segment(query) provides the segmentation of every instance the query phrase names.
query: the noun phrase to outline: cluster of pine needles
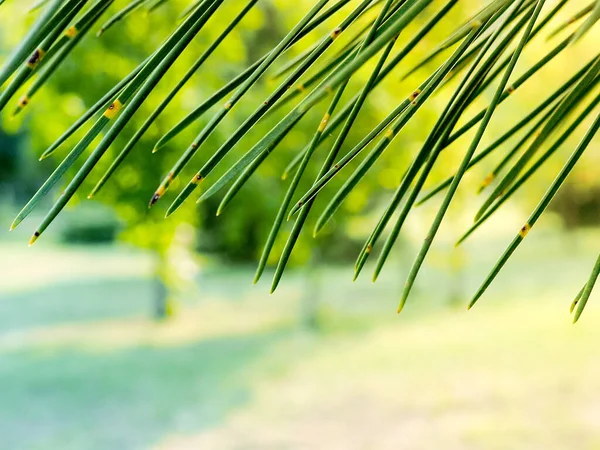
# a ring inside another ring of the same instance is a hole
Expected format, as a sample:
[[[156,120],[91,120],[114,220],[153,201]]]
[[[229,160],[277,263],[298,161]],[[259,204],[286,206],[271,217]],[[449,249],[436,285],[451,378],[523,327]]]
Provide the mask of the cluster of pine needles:
[[[210,175],[253,126],[286,103],[291,110],[281,119],[201,194],[198,203],[220,191],[224,192],[217,214],[221,213],[270,154],[310,110],[322,108],[322,119],[304,148],[292,159],[282,178],[290,181],[263,251],[254,280],[260,279],[285,219],[293,219],[293,227],[278,261],[272,286],[275,290],[317,196],[359,154],[362,160],[331,199],[317,220],[314,234],[318,233],[426,101],[453,78],[457,84],[424,142],[403,173],[401,181],[358,256],[354,270],[357,278],[375,247],[381,245],[373,278],[379,274],[412,208],[440,195],[443,199],[408,276],[398,310],[403,308],[424,260],[466,172],[486,158],[505,149],[498,164],[480,187],[491,191],[477,213],[472,227],[459,239],[461,243],[495,213],[552,156],[587,117],[594,114],[593,121],[521,229],[491,271],[469,304],[472,308],[539,219],[600,128],[600,114],[594,110],[600,101],[600,94],[590,95],[600,79],[600,53],[575,67],[572,76],[484,150],[479,146],[497,107],[561,53],[572,47],[600,18],[600,0],[594,0],[572,15],[562,11],[570,0],[489,0],[429,53],[427,57],[405,74],[430,66],[437,55],[446,54],[441,64],[375,127],[348,151],[340,152],[370,93],[418,47],[423,46],[425,38],[461,0],[314,0],[291,30],[268,52],[223,85],[158,140],[153,151],[162,149],[176,136],[210,113],[208,120],[151,196],[150,207],[163,198],[172,184],[245,94],[267,74],[280,84],[208,158],[167,209],[167,216],[173,214]],[[235,3],[240,9],[218,37],[198,57],[186,74],[138,129],[94,187],[89,197],[96,196],[176,95],[260,0],[195,0],[181,14],[181,20],[158,48],[75,121],[42,155],[42,160],[55,152],[75,132],[89,124],[87,131],[16,217],[11,228],[16,227],[55,187],[74,164],[84,161],[33,234],[31,244],[47,229],[159,82],[224,3]],[[108,18],[103,18],[112,8],[113,0],[43,0],[34,6],[37,19],[0,69],[0,110],[20,91],[24,91],[13,114],[25,108],[82,39],[94,28],[98,35],[142,9],[152,12],[169,0],[133,0]],[[473,136],[454,174],[428,192],[421,191],[443,149],[471,130]],[[549,39],[568,34],[517,78],[512,74],[523,51],[539,34]],[[327,142],[328,151],[309,190],[302,193],[295,192],[316,150]],[[584,309],[600,272],[600,256],[591,274],[570,307],[576,322]],[[343,17],[313,44],[282,64],[282,55],[309,35],[317,33],[341,12]],[[341,102],[352,76],[368,62],[370,73],[350,101]],[[457,125],[469,107],[488,88],[492,93],[486,107]],[[418,21],[422,26],[408,39],[398,39],[408,26]],[[350,35],[343,48],[327,52],[341,34]],[[517,144],[506,150],[503,144],[516,134],[524,134]],[[87,149],[99,137],[99,143],[88,153]]]

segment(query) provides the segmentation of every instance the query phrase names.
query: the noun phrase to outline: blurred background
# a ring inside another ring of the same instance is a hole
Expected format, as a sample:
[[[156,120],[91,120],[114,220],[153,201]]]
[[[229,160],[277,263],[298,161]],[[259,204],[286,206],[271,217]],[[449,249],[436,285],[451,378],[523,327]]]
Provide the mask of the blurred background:
[[[95,200],[84,198],[124,144],[243,4],[228,0],[173,67],[67,209],[33,248],[26,247],[30,234],[51,203],[51,198],[11,234],[7,230],[14,216],[77,141],[78,134],[48,159],[38,163],[38,156],[94,102],[153,51],[168,34],[188,1],[172,0],[148,16],[142,9],[100,37],[88,36],[27,109],[13,120],[3,116],[0,132],[0,420],[1,448],[14,449],[265,449],[600,448],[600,357],[595,346],[600,336],[600,311],[593,297],[580,323],[572,327],[567,308],[591,270],[600,247],[597,144],[593,144],[549,211],[475,309],[465,312],[466,303],[543,193],[585,129],[585,123],[522,192],[463,245],[455,249],[454,242],[468,227],[482,199],[475,196],[476,187],[498,161],[493,159],[469,173],[430,254],[403,315],[394,314],[407,272],[436,210],[437,200],[414,211],[378,283],[370,283],[370,270],[352,284],[353,261],[397,185],[402,171],[435,121],[451,88],[431,99],[396,140],[316,240],[308,224],[277,293],[268,295],[272,270],[252,287],[255,266],[286,188],[280,174],[313,133],[322,113],[310,115],[285,139],[221,217],[214,216],[219,198],[197,206],[192,200],[166,221],[162,217],[178,186],[151,211],[146,206],[158,183],[204,124],[208,116],[155,155],[150,153],[156,140],[200,102],[272,47],[311,5],[312,1],[263,0],[255,7],[167,109]],[[347,142],[356,142],[404,98],[444,59],[439,59],[402,81],[400,76],[484,3],[477,0],[465,0],[426,38],[421,46],[372,94]],[[499,108],[483,141],[488,144],[588,60],[600,37],[594,33],[560,57]],[[180,178],[187,181],[206,159],[206,152],[219,145],[277,84],[265,77],[220,126]],[[35,16],[26,12],[36,2],[12,0],[0,7],[0,51],[3,59],[25,33]],[[451,175],[469,141],[467,136],[450,147],[428,187]],[[283,57],[288,61],[328,32],[356,2],[352,3]],[[539,38],[528,48],[515,72],[518,76],[556,42]],[[255,127],[237,148],[233,161],[275,123],[273,116]],[[344,176],[325,191],[314,210],[320,211],[341,183]],[[271,257],[275,265],[289,231],[286,227]],[[368,67],[355,77],[351,95],[368,74]],[[406,42],[420,25],[417,21],[398,41]],[[439,0],[423,20],[445,3]],[[117,0],[111,11],[128,3]]]

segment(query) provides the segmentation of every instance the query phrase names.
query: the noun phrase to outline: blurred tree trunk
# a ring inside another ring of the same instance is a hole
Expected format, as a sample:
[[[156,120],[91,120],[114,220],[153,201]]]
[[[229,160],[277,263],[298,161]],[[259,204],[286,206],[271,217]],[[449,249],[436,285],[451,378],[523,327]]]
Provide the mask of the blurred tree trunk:
[[[451,277],[448,298],[448,302],[451,307],[457,307],[461,305],[465,299],[465,288],[464,290],[465,282],[464,269],[466,262],[467,256],[463,247],[459,246],[452,251],[449,258],[450,275]]]
[[[165,281],[165,275],[168,270],[168,264],[166,256],[162,251],[155,251],[155,272],[153,278],[153,315],[156,320],[165,320],[168,316],[168,312],[169,290]]]
[[[306,265],[305,276],[306,284],[301,301],[301,323],[303,327],[312,330],[316,330],[320,329],[319,316],[320,299],[322,294],[322,280],[320,270],[321,255],[319,249],[315,248],[312,253],[310,260]]]
[[[283,21],[281,17],[281,13],[276,6],[269,2],[262,4],[260,8],[264,17],[264,21],[265,25],[246,39],[247,57],[247,64],[250,64],[262,56],[266,51],[270,51],[286,34],[286,29],[283,25]]]
[[[168,244],[158,249],[154,249],[155,261],[154,288],[154,310],[156,319],[161,320],[168,318],[176,314],[180,302],[195,288],[199,269],[198,261],[194,250],[196,246],[196,231],[192,225],[183,222],[176,229],[172,238]]]
[[[450,307],[457,307],[462,306],[466,296],[465,287],[465,268],[468,263],[468,255],[463,245],[453,248],[450,252],[448,263],[450,275],[448,296],[447,301]],[[453,241],[464,232],[464,225],[461,219],[462,215],[461,208],[450,208],[447,218],[447,222],[450,227],[450,237]],[[462,205],[466,200],[464,191],[460,190],[455,195],[455,205]]]

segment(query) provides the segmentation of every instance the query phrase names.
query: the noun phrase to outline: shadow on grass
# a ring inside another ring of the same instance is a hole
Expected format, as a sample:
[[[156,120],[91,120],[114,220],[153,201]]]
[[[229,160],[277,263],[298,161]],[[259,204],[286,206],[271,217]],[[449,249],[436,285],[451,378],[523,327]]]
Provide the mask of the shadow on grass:
[[[290,329],[279,328],[262,333],[215,338],[180,347],[140,347],[127,351],[90,353],[72,350],[65,351],[31,350],[5,354],[0,362],[0,396],[3,406],[0,410],[0,431],[4,448],[16,449],[47,448],[76,449],[147,448],[173,434],[197,433],[220,422],[230,410],[248,402],[251,396],[253,366],[277,344],[290,337]]]
[[[86,279],[61,283],[39,289],[0,295],[0,329],[2,333],[52,325],[90,320],[101,320],[128,317],[149,317],[152,313],[153,283],[147,278],[132,279],[98,279],[94,280]]]

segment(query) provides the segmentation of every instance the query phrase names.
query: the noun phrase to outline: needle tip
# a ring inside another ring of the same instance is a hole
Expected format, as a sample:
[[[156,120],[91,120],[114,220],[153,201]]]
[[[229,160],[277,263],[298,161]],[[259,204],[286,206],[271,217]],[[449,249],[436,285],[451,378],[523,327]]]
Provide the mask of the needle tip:
[[[167,218],[175,212],[177,208],[173,208],[171,207],[166,211],[165,216],[165,218]]]
[[[41,234],[37,231],[36,231],[31,238],[29,242],[29,247],[30,247],[36,242],[40,235]]]
[[[148,205],[149,210],[151,208],[152,208],[153,205],[157,203],[160,198],[160,195],[157,193],[155,193],[152,197]]]

